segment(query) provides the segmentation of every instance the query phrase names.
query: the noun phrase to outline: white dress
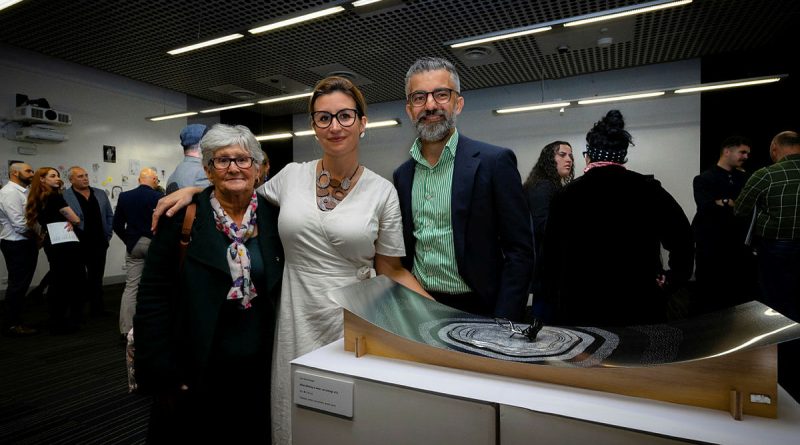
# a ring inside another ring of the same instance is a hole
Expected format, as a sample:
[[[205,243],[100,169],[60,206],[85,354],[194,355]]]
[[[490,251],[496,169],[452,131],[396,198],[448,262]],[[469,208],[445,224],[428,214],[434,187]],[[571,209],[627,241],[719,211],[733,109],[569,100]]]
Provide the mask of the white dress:
[[[257,190],[271,202],[280,206],[279,231],[285,254],[285,261],[273,357],[271,398],[272,404],[273,444],[291,444],[291,379],[289,362],[295,358],[339,339],[343,334],[342,309],[327,296],[327,291],[355,283],[369,277],[376,253],[392,257],[405,256],[399,203],[396,191],[390,182],[366,168],[345,199],[332,210],[325,212],[319,210],[316,200],[316,161],[302,163],[291,163]]]

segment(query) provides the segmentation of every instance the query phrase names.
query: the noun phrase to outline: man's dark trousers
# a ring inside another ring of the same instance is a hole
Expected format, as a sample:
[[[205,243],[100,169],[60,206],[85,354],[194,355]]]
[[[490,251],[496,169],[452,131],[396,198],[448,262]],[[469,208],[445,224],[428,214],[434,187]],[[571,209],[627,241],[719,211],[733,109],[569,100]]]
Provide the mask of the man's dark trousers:
[[[6,309],[6,318],[3,325],[3,330],[21,324],[24,298],[31,283],[36,268],[38,257],[38,247],[35,240],[29,239],[16,241],[8,240],[0,240],[0,249],[4,257],[8,273],[8,284],[5,295]]]

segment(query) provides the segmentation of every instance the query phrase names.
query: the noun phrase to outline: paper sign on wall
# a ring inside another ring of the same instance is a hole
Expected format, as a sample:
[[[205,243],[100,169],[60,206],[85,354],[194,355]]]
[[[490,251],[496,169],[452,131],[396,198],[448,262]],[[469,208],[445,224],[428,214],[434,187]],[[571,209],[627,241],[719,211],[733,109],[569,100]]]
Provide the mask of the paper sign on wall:
[[[304,371],[296,370],[294,374],[294,390],[293,399],[295,404],[350,418],[353,418],[353,382],[314,374]]]

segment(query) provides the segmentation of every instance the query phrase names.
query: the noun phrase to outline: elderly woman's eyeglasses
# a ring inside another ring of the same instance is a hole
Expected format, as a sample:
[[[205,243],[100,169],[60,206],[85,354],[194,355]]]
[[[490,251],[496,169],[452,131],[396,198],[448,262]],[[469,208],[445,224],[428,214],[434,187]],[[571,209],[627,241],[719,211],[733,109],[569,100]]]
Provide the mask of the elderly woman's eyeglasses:
[[[349,127],[354,124],[358,117],[358,111],[355,109],[343,109],[334,114],[324,111],[311,112],[311,116],[314,126],[323,129],[327,128],[333,123],[334,117],[339,123],[341,127]]]
[[[245,169],[249,169],[252,165],[254,161],[254,157],[238,157],[234,158],[230,157],[215,157],[210,160],[209,165],[213,165],[214,168],[221,170],[228,169],[233,161],[238,168]]]
[[[530,342],[534,342],[536,339],[539,332],[543,326],[542,322],[538,319],[534,319],[528,327],[522,330],[519,325],[515,325],[512,321],[504,318],[494,318],[496,324],[507,330],[510,334],[509,339],[515,335],[520,335],[526,338]]]
[[[418,107],[426,104],[428,95],[431,95],[435,102],[443,104],[449,102],[453,93],[460,94],[456,91],[449,88],[438,88],[431,91],[414,91],[407,96],[407,101],[413,106]]]

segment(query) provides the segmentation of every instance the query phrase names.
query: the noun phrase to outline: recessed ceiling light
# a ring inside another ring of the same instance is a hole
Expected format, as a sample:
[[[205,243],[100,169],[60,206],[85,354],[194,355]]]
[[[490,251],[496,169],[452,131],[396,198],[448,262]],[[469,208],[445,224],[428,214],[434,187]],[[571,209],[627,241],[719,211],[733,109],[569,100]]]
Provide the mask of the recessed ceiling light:
[[[172,50],[166,52],[171,55],[176,55],[206,47],[211,46],[233,40],[238,39],[245,36],[242,34],[237,33],[213,39],[195,44],[179,48]]]
[[[563,24],[566,27],[578,26],[601,21],[610,20],[622,17],[644,13],[688,4],[693,2],[690,0],[678,0],[680,1],[663,2],[665,1],[650,2],[651,6],[642,7],[634,6],[630,9],[615,13],[609,11],[599,13],[593,17],[568,22]]]
[[[552,103],[548,103],[531,105],[518,107],[499,109],[495,110],[495,113],[500,114],[506,114],[522,112],[558,108],[564,108],[570,106],[571,102],[556,102]]]
[[[202,110],[201,109],[200,113],[208,113],[226,110],[231,109],[246,107],[255,105],[255,103],[250,102],[252,103],[244,103],[225,106],[210,109]]]
[[[263,135],[256,136],[256,140],[261,141],[271,140],[284,139],[292,138],[293,134],[290,132],[285,132],[281,133],[277,133],[273,134]]]
[[[355,1],[351,4],[355,7],[360,7],[375,3],[382,1],[383,0],[357,0],[359,1]]]
[[[23,0],[2,0],[4,1],[0,1],[0,10],[7,8],[13,5],[22,1]]]
[[[400,121],[396,119],[391,119],[389,120],[378,121],[372,122],[368,122],[366,126],[366,128],[378,128],[396,126],[400,124]]]
[[[722,82],[683,88],[675,90],[675,94],[682,94],[721,89],[755,85],[771,83],[780,81],[782,77],[771,77],[769,78],[728,82]]]
[[[179,113],[147,118],[151,121],[159,121],[177,118],[185,117],[189,116],[196,115],[199,113],[197,112],[191,111],[193,112],[185,112]]]
[[[536,28],[502,34],[480,38],[468,40],[450,45],[451,48],[458,48],[501,40],[518,37],[548,31],[552,29],[550,25]]]
[[[615,102],[661,96],[666,93],[663,91],[654,92],[637,93],[615,96],[604,97],[591,99],[583,99],[578,101],[578,105],[586,105],[600,103],[611,102]]]
[[[345,9],[340,6],[336,6],[311,13],[265,25],[248,30],[252,34],[256,34],[281,28],[293,25],[344,11]]]
[[[276,102],[287,101],[301,98],[310,97],[313,93],[309,91],[308,93],[296,94],[297,95],[282,96],[263,100],[256,102],[259,104],[275,103]]]

